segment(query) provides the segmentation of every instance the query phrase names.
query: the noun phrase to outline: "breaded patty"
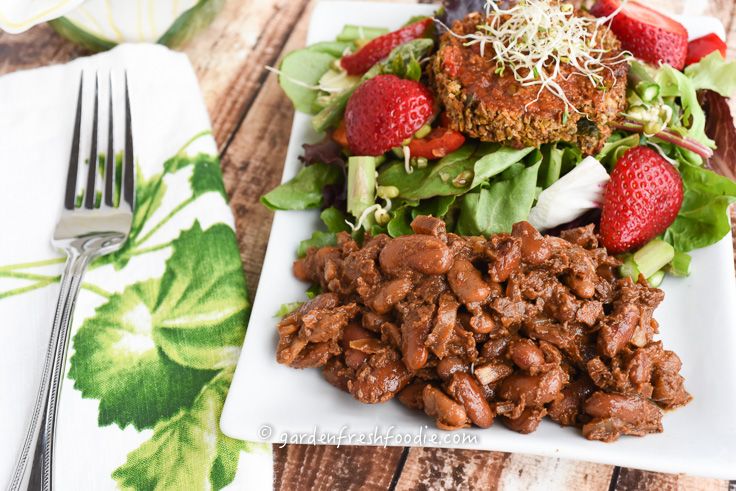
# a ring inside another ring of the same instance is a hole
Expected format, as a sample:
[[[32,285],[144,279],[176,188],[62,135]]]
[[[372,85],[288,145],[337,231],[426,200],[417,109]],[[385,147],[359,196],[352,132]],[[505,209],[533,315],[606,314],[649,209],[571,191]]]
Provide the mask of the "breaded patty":
[[[508,69],[498,75],[494,49],[487,43],[481,57],[479,45],[463,46],[465,39],[459,39],[448,32],[441,37],[439,48],[433,56],[429,70],[430,80],[437,97],[441,100],[451,121],[452,128],[479,140],[499,142],[517,149],[562,140],[577,144],[585,154],[597,153],[612,131],[608,123],[621,120],[620,113],[626,109],[626,77],[629,67],[628,63],[612,63],[621,58],[620,44],[610,30],[601,25],[598,35],[603,47],[608,50],[601,60],[611,69],[602,71],[604,91],[586,77],[574,73],[574,66],[561,62],[560,73],[555,80],[563,90],[568,100],[580,113],[574,111],[560,98],[546,89],[539,93],[539,85],[523,86]],[[469,14],[464,20],[455,21],[452,27],[453,32],[463,35],[476,32],[479,24],[485,21],[483,12]],[[588,16],[583,11],[576,11],[577,16]]]

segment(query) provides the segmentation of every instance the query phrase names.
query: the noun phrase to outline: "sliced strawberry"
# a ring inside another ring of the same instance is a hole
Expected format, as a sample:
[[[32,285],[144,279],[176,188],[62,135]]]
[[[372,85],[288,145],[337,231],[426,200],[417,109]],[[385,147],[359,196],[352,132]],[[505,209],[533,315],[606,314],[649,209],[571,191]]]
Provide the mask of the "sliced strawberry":
[[[409,144],[410,153],[412,157],[423,157],[429,159],[438,159],[458,149],[464,143],[465,138],[460,132],[444,127],[438,127],[433,129],[427,136],[421,139],[413,139]]]
[[[715,51],[720,51],[721,55],[725,58],[726,55],[727,45],[717,34],[713,33],[693,40],[688,43],[687,55],[685,63],[686,66],[700,61],[704,57]]]
[[[610,27],[621,42],[623,48],[642,60],[656,64],[667,63],[680,71],[684,66],[687,53],[687,45],[688,33],[682,24],[656,11],[634,2],[626,2],[623,8],[611,21]],[[620,0],[599,0],[590,8],[590,13],[598,17],[606,17],[614,13],[621,5]]]
[[[673,223],[680,209],[683,198],[682,180],[678,172],[672,165],[653,149],[643,146],[637,146],[627,151],[617,162],[611,174],[610,180],[606,187],[600,226],[601,243],[614,255],[638,249],[663,232]]]
[[[342,58],[340,63],[349,75],[362,75],[367,71],[376,63],[390,54],[391,50],[400,45],[409,41],[423,36],[429,27],[433,25],[433,18],[425,18],[425,19],[374,39],[369,42],[353,54],[347,55]]]
[[[359,85],[348,101],[344,117],[347,141],[353,154],[363,156],[378,156],[401,144],[406,139],[412,136],[433,115],[433,97],[428,88],[418,82],[399,78],[394,75],[378,75]]]

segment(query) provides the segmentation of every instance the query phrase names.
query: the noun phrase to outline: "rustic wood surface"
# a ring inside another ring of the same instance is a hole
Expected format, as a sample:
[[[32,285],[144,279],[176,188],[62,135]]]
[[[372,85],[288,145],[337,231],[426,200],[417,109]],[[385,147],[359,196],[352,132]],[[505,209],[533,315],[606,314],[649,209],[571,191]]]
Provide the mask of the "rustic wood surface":
[[[303,46],[308,22],[315,0],[230,0],[222,13],[207,31],[182,48],[194,65],[211,119],[220,154],[225,183],[234,215],[244,268],[252,296],[256,293],[273,215],[259,203],[259,197],[280,182],[293,114],[291,104],[281,92],[274,76],[263,69],[265,65],[277,65],[284,53]],[[308,489],[427,489],[620,490],[736,490],[736,482],[658,473],[591,463],[510,453],[409,447],[345,447],[288,445],[283,448],[274,445],[274,488],[287,490]],[[88,53],[62,38],[45,24],[18,35],[0,34],[0,75],[18,70],[65,62]],[[729,59],[736,59],[736,0],[640,0],[640,2],[669,13],[718,17],[726,27]]]

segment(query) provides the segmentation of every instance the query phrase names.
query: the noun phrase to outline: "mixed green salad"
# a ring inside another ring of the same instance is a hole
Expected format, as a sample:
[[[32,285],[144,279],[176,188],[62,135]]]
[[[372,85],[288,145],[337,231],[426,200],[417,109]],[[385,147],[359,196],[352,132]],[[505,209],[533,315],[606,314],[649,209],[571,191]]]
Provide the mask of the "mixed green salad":
[[[295,177],[262,197],[262,203],[272,210],[320,209],[324,227],[302,241],[297,254],[302,257],[308,248],[336,244],[336,233],[349,231],[358,241],[365,233],[397,236],[414,233],[409,225],[417,215],[433,215],[446,221],[448,231],[460,235],[487,235],[511,231],[511,224],[537,216],[536,226],[550,232],[599,220],[602,195],[609,174],[625,151],[638,146],[651,146],[678,170],[682,180],[683,200],[674,222],[648,246],[622,267],[623,274],[635,276],[646,270],[654,287],[658,285],[665,271],[675,275],[690,275],[689,251],[716,243],[729,232],[728,206],[736,200],[736,183],[718,173],[732,176],[736,163],[733,147],[736,133],[725,99],[736,90],[736,62],[727,62],[717,50],[680,71],[665,63],[658,67],[631,58],[626,95],[629,109],[595,158],[606,172],[592,174],[580,165],[587,159],[576,145],[562,141],[518,149],[467,138],[459,148],[437,159],[405,156],[401,145],[379,156],[354,155],[339,142],[340,125],[347,103],[357,87],[376,76],[390,74],[427,84],[426,63],[436,44],[434,31],[398,45],[360,77],[344,71],[339,60],[389,31],[380,27],[346,26],[335,41],[318,43],[285,56],[278,69],[279,83],[297,110],[311,114],[313,128],[326,135],[322,141],[304,145],[303,167]],[[448,24],[466,15],[469,2],[455,2],[456,9],[442,9],[437,16]],[[441,122],[439,116],[418,130],[413,138],[421,138]],[[407,26],[421,21],[422,17],[407,19]],[[544,200],[544,207],[532,211]]]

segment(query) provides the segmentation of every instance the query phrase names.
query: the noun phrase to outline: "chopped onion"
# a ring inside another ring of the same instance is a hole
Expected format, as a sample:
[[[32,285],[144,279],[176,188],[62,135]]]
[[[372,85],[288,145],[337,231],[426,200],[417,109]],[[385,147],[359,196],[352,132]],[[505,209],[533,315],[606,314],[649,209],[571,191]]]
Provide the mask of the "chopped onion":
[[[597,159],[588,156],[580,164],[541,193],[538,198],[537,204],[530,210],[528,222],[538,230],[546,230],[574,220],[590,209],[602,207],[605,191],[605,187],[610,178],[605,168]]]

